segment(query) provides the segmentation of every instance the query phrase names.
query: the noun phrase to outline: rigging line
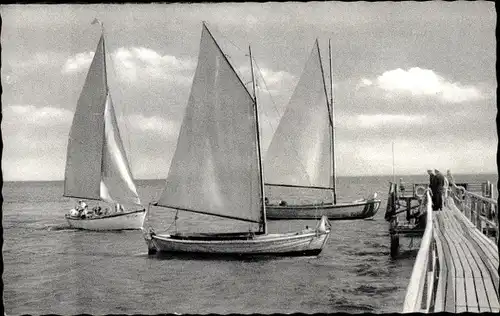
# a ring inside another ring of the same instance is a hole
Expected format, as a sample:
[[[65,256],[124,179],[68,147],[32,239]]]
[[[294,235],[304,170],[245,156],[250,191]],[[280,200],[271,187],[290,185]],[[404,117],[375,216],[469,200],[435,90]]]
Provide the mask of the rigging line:
[[[238,49],[244,56],[247,56],[247,54],[240,48],[221,32],[220,32],[218,28],[216,27],[211,26],[208,22],[204,21],[203,22],[208,26],[206,27],[210,26],[211,31],[212,30],[215,30],[218,35],[219,36],[227,41],[232,45]],[[233,65],[237,65],[236,64],[232,59],[230,55],[223,52],[224,55],[230,60]],[[233,67],[236,71],[240,78],[244,78],[243,77],[240,71],[235,67]],[[246,82],[245,86],[249,83],[253,82],[251,81],[247,83]]]

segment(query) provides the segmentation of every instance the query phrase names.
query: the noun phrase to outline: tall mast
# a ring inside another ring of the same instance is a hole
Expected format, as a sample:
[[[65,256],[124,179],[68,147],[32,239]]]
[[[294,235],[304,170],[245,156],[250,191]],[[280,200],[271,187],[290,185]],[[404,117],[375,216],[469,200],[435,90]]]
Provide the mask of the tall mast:
[[[253,68],[253,64],[251,48],[249,44],[249,53],[251,70],[252,82],[253,92],[254,104],[254,108],[256,120],[256,132],[257,142],[258,160],[260,176],[260,186],[262,198],[261,202],[262,204],[262,230],[263,234],[267,233],[266,213],[265,208],[265,201],[263,172],[261,158],[260,140],[258,112],[255,81]]]
[[[331,41],[329,38],[329,51],[330,73],[331,99],[330,98],[331,117],[331,145],[332,153],[331,151],[332,163],[332,181],[333,195],[334,205],[337,201],[336,190],[336,162],[335,153],[336,155],[335,148],[335,124],[334,105],[333,100],[334,102],[334,88],[333,81],[332,56],[331,45]]]

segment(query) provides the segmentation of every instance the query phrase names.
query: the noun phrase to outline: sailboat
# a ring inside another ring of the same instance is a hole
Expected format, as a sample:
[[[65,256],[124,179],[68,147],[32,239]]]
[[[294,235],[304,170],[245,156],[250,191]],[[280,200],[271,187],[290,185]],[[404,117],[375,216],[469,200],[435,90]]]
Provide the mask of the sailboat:
[[[65,172],[63,197],[79,198],[85,210],[72,209],[65,217],[70,227],[88,230],[113,230],[138,229],[142,227],[146,211],[140,201],[120,135],[114,108],[107,80],[104,32],[101,23],[101,35],[82,90],[78,100],[69,136]],[[101,211],[97,205],[93,208],[97,211],[93,213],[83,200],[91,200],[102,204]],[[123,208],[130,205],[129,209]]]
[[[258,224],[258,231],[211,233],[186,233],[158,234],[150,227],[143,227],[149,254],[160,253],[172,253],[251,256],[260,255],[316,255],[320,253],[330,234],[330,227],[327,217],[322,218],[314,229],[310,228],[297,232],[268,234],[267,229],[263,179],[261,161],[259,129],[252,61],[251,65],[254,87],[254,98],[249,92],[208,29],[207,25],[203,22],[198,61],[186,110],[164,189],[159,199],[148,206],[148,213],[152,205],[173,210],[192,212]]]
[[[281,196],[277,196],[272,200],[267,200],[267,219],[273,220],[290,219],[312,219],[325,215],[331,220],[360,219],[373,217],[379,209],[381,201],[376,198],[376,193],[367,199],[361,199],[353,202],[337,203],[335,159],[335,126],[333,100],[333,87],[330,44],[330,68],[331,98],[329,103],[318,41],[317,39],[298,83],[269,146],[264,162],[265,172],[265,186],[270,189],[281,187],[294,192],[294,196],[302,196],[304,190],[310,189],[324,191],[329,190],[333,199],[316,203],[290,203]]]

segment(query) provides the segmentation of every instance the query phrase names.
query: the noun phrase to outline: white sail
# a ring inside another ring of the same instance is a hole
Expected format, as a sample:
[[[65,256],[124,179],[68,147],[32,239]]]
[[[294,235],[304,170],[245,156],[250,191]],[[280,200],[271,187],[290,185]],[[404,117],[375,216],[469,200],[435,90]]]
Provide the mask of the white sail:
[[[104,115],[105,136],[102,161],[101,188],[100,196],[103,200],[134,204],[140,205],[140,201],[138,196],[136,187],[133,179],[120,134],[112,101],[110,94],[108,93]],[[103,190],[102,185],[106,188]]]
[[[320,55],[318,41],[316,40],[314,47],[307,62],[300,79],[269,146],[264,163],[265,177],[266,183],[273,184],[282,184],[303,186],[330,187],[331,169],[331,138],[327,95]]]
[[[104,37],[101,36],[92,62],[89,69],[84,86],[78,101],[69,137],[67,153],[64,188],[64,196],[124,203],[140,204],[136,188],[134,184],[119,132],[113,107],[107,84],[104,44]]]
[[[105,66],[104,43],[104,38],[101,36],[92,62],[89,69],[82,91],[78,100],[69,137],[66,163],[64,192],[64,196],[94,199],[100,199],[101,163],[102,152],[103,148],[104,112],[107,95],[107,87]]]
[[[261,184],[257,147],[255,107],[254,101],[211,35],[207,28],[203,25],[197,69],[194,76],[191,92],[164,190],[156,205],[260,223],[263,221]]]

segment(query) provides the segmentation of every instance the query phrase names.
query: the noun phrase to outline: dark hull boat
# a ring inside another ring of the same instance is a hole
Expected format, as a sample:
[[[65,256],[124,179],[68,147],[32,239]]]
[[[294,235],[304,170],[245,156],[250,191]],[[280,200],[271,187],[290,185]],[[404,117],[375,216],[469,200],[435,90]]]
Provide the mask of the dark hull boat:
[[[381,201],[375,198],[365,200],[355,201],[350,203],[324,204],[314,204],[286,205],[282,206],[278,205],[267,205],[266,211],[267,219],[271,220],[306,219],[316,219],[325,216],[331,220],[344,220],[367,219],[373,218],[377,213],[380,207]]]
[[[330,48],[330,74],[331,96],[329,101],[318,41],[317,39],[297,85],[270,144],[264,164],[265,166],[266,188],[285,187],[295,191],[294,195],[300,196],[304,189],[315,189],[331,191],[333,200],[324,200],[320,203],[314,204],[290,204],[286,205],[267,204],[267,216],[268,220],[283,219],[313,219],[324,215],[333,220],[363,219],[373,217],[378,211],[381,201],[376,199],[376,192],[370,199],[362,199],[349,203],[337,203],[336,179],[335,144],[335,125],[331,52]],[[283,196],[272,196],[273,200],[283,200]]]

